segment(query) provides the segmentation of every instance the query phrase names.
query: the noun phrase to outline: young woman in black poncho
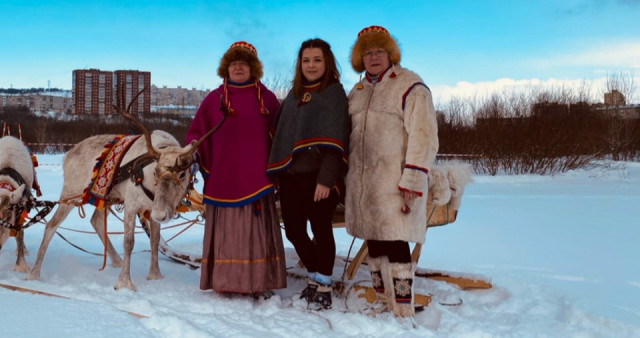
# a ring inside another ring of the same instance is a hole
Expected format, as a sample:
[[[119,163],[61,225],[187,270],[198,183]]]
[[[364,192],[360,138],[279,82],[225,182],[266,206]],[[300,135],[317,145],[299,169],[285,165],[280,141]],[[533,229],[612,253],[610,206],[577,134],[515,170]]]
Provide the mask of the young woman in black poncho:
[[[277,178],[282,214],[286,236],[293,245],[308,272],[308,284],[300,296],[308,301],[310,309],[325,309],[331,307],[331,279],[336,252],[331,218],[343,193],[343,177],[346,172],[348,129],[347,98],[339,79],[340,75],[332,52],[328,43],[320,39],[310,39],[302,43],[298,53],[293,87],[285,99],[276,118],[276,127],[267,172]],[[307,232],[307,220],[310,224],[315,243],[310,238]]]

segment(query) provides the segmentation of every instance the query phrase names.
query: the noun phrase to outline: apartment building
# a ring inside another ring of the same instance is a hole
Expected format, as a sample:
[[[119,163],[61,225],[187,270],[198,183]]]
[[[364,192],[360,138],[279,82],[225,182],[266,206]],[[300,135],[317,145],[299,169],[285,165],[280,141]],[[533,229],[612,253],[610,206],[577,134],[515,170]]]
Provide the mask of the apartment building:
[[[46,112],[69,113],[72,111],[73,103],[70,91],[48,92],[43,92],[24,94],[4,94],[0,95],[0,108],[15,106],[26,106],[32,111]]]
[[[120,105],[124,98],[124,108],[126,108],[137,94],[141,91],[146,88],[143,93],[138,96],[135,104],[131,106],[131,113],[134,114],[151,111],[151,76],[150,72],[131,70],[102,71],[97,69],[85,69],[81,70],[74,70],[72,78],[72,93],[74,105],[73,113],[78,114],[109,115],[117,112],[113,108],[114,105]]]
[[[74,70],[72,73],[72,94],[74,105],[73,113],[80,115],[86,114],[97,115],[108,115],[113,113],[113,80],[114,76],[112,72],[98,70],[98,69],[85,69],[81,70]]]
[[[163,113],[181,114],[190,115],[194,114],[200,104],[209,93],[210,89],[202,90],[198,90],[194,88],[190,89],[180,87],[174,88],[168,88],[167,86],[159,87],[152,85],[151,94],[152,112]]]
[[[159,87],[152,85],[151,95],[152,97],[152,105],[157,106],[175,105],[180,106],[198,106],[210,92],[210,89],[202,90],[198,90],[194,88],[189,89],[179,86],[176,88],[168,88],[167,86]]]
[[[151,111],[151,76],[150,72],[146,72],[134,70],[118,70],[114,72],[115,88],[116,92],[114,96],[115,104],[120,106],[123,96],[125,105],[123,109],[129,106],[129,105],[138,93],[142,92],[137,98],[135,102],[131,107],[130,113],[135,115],[139,113]]]

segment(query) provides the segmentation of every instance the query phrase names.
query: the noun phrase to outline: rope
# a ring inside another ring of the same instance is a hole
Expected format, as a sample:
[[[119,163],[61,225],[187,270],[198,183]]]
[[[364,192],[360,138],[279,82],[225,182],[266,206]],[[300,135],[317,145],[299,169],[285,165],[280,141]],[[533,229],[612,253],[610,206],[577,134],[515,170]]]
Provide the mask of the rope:
[[[198,214],[195,219],[196,222],[201,225],[204,225],[204,219],[203,219],[201,214]],[[178,215],[178,219],[179,218],[183,219],[187,221],[192,221],[188,219],[181,215]]]
[[[89,251],[73,243],[69,240],[63,236],[63,235],[56,231],[56,234],[66,242],[75,248],[86,253],[97,256],[103,256],[103,254]],[[136,252],[132,252],[132,254],[136,253],[149,252],[151,251],[149,250],[143,250]]]
[[[106,211],[104,212],[103,213],[103,242],[104,246],[103,257],[103,264],[99,271],[103,271],[104,270],[106,266],[108,242],[107,219],[108,212]]]
[[[437,207],[437,206],[434,205],[428,217],[426,223],[428,228],[428,224],[435,211]],[[448,211],[447,213],[447,218],[448,216]],[[447,207],[448,209],[448,205],[447,203]]]
[[[81,230],[60,226],[57,228],[61,229],[68,230],[67,231],[85,234],[96,234],[96,232],[94,231]],[[107,232],[108,235],[123,235],[125,231],[110,231],[112,232]],[[136,234],[140,234],[145,232],[142,231],[137,231],[133,233]]]
[[[56,230],[56,234],[69,244],[75,248],[86,253],[97,256],[101,256],[104,254],[99,253],[95,253],[87,250],[77,245],[76,245],[70,241],[58,232]]]
[[[190,224],[173,236],[164,242],[167,243],[172,240],[176,237],[184,232],[194,225],[196,222],[195,220],[190,222],[192,224]]]
[[[112,210],[111,206],[109,206],[108,211],[113,215],[119,220],[124,223],[124,222],[123,218],[119,217],[119,215],[118,215]],[[124,205],[122,205],[122,209],[117,212],[123,212],[124,210]],[[116,206],[116,210],[117,209],[120,207]]]

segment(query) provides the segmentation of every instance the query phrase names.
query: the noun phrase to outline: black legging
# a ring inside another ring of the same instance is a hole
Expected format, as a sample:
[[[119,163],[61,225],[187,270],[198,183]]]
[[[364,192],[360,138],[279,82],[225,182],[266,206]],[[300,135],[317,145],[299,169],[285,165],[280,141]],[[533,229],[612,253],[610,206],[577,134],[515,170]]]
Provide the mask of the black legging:
[[[297,253],[308,272],[316,272],[328,276],[332,276],[336,249],[333,233],[332,220],[335,209],[338,202],[338,196],[335,190],[331,190],[329,197],[318,202],[313,201],[316,185],[317,172],[299,174],[283,174],[280,178],[280,188],[279,192],[282,216],[285,228],[286,237],[293,245]],[[314,244],[307,233],[307,220],[309,221],[315,242]]]
[[[367,244],[369,256],[375,258],[383,256],[388,256],[389,262],[392,263],[411,263],[411,255],[409,246],[409,242],[399,241],[401,240],[393,241],[389,241],[367,240]]]

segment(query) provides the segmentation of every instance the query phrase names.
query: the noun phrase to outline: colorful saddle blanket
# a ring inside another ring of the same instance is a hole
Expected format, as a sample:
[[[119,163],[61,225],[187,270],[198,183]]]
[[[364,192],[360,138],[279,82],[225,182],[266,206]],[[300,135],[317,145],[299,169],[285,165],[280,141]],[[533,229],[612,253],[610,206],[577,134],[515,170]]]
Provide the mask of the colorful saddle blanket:
[[[100,209],[104,208],[106,197],[111,190],[114,177],[119,169],[122,159],[130,147],[141,135],[119,135],[107,144],[104,151],[96,160],[91,181],[81,197],[81,204],[89,203]]]

